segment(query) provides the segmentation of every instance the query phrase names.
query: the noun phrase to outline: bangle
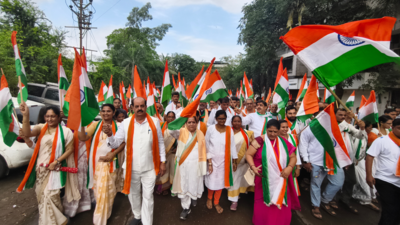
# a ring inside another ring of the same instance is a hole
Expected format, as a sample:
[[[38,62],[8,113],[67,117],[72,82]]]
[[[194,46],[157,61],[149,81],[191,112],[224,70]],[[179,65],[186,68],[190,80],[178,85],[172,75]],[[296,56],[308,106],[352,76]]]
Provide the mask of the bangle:
[[[57,163],[58,164],[62,164],[57,160],[59,159],[55,159],[55,160]]]
[[[293,166],[289,165],[286,167],[290,167],[288,166],[292,167],[293,170]]]
[[[250,169],[251,168],[256,165],[250,165]]]

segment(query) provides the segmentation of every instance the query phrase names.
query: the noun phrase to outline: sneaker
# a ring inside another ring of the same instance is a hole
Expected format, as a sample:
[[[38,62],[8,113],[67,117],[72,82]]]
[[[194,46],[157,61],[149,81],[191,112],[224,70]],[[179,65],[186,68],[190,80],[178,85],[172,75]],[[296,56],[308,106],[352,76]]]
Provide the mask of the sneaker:
[[[141,223],[141,219],[137,219],[135,218],[128,224],[131,225],[140,225]]]
[[[188,214],[190,214],[191,210],[189,209],[185,209],[181,212],[180,217],[180,219],[185,220],[187,219]]]
[[[193,200],[192,198],[191,203],[191,204],[193,207],[197,206],[197,200]]]
[[[238,203],[236,202],[232,202],[231,206],[230,207],[231,212],[232,211],[236,211],[237,209]]]

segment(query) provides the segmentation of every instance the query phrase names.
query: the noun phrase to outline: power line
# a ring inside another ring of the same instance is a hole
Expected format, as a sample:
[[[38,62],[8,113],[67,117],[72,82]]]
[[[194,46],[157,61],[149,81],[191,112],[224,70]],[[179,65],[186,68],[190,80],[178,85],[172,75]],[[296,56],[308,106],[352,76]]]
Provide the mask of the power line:
[[[117,2],[106,11],[102,14],[95,20],[94,19],[93,23],[103,16],[104,15],[110,10],[117,4],[122,0],[118,0]]]
[[[92,37],[95,44],[101,56],[102,58],[103,56],[99,47],[98,46],[97,42],[93,33],[91,29],[90,31],[91,37]]]

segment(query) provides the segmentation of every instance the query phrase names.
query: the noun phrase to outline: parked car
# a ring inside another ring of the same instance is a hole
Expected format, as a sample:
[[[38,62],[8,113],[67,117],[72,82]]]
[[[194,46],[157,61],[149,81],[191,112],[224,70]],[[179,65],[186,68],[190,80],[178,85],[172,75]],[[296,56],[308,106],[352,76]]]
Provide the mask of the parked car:
[[[17,168],[28,164],[30,160],[33,153],[33,149],[32,149],[27,146],[22,138],[18,138],[11,147],[5,145],[2,138],[0,138],[0,178],[7,176],[10,169]],[[31,127],[37,124],[39,120],[39,112],[45,105],[41,103],[28,100],[26,103],[29,109],[30,115],[30,123]],[[22,125],[22,115],[19,109],[19,106],[17,102],[17,98],[12,98],[13,103],[15,107],[20,127]],[[1,137],[1,130],[0,135]]]
[[[47,106],[50,105],[54,105],[59,106],[59,95],[58,84],[56,83],[46,82],[46,84],[30,83],[28,83],[28,100],[31,100],[37,102],[42,103]]]

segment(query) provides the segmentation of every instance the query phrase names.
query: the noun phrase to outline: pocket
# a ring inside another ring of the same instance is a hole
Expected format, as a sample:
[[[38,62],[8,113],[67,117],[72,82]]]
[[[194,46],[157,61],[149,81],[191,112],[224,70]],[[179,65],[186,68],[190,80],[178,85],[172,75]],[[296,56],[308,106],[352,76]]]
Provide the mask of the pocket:
[[[312,170],[312,175],[314,178],[318,178],[321,174],[322,169],[321,168],[320,166],[312,165],[313,169]]]

